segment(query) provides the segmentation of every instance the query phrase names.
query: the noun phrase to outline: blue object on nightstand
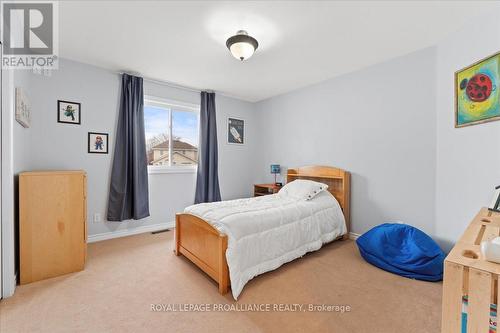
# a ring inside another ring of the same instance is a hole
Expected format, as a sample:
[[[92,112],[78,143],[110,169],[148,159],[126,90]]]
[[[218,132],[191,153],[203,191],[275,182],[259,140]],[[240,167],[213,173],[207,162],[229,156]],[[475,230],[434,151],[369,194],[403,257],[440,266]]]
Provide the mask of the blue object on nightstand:
[[[278,164],[272,164],[271,167],[271,174],[279,174],[280,172],[280,165]]]
[[[280,171],[280,165],[278,164],[271,164],[270,168],[271,174],[274,174],[275,178],[275,185],[276,183],[276,175],[280,173],[281,169]]]
[[[405,277],[428,281],[440,281],[443,277],[443,263],[445,258],[445,254],[435,242],[430,237],[420,230],[409,225],[392,223],[386,223],[373,228],[358,238],[356,242],[358,246],[361,256],[368,262],[382,269]]]

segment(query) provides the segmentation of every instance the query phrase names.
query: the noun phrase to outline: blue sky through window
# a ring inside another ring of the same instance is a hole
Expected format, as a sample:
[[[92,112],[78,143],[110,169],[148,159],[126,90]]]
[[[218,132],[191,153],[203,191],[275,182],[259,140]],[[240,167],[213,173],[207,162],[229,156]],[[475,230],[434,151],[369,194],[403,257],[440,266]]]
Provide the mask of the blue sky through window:
[[[181,139],[181,141],[187,142],[195,146],[198,146],[198,114],[194,112],[178,111],[174,110],[172,114],[173,130],[173,137],[177,137]],[[151,140],[152,138],[164,135],[168,138],[169,118],[168,109],[151,106],[144,106],[145,133],[146,141]]]
[[[194,146],[198,147],[198,114],[193,112],[179,111],[174,110],[172,114],[172,120],[173,124],[172,129],[173,133],[173,137],[177,137],[181,138],[181,141],[187,142]]]
[[[144,106],[144,114],[145,132],[146,140],[150,140],[156,136],[163,134],[167,135],[169,126],[168,127],[169,118],[168,114],[168,110],[160,108],[149,106]]]

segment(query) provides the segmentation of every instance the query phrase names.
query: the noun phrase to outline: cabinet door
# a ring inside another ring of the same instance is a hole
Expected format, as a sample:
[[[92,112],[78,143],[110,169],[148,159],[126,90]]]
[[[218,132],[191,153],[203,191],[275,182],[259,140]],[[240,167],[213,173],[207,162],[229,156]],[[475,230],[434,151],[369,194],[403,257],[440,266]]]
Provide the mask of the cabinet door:
[[[20,249],[21,283],[27,283],[84,269],[85,245],[84,213],[85,207],[83,183],[83,174],[51,174],[49,175],[32,175],[20,177]]]

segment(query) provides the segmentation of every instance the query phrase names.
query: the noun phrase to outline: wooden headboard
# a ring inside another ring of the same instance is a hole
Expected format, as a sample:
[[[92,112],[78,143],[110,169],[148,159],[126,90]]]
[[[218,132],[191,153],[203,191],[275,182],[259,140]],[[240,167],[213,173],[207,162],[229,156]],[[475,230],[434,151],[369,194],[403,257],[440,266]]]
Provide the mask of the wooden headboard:
[[[323,183],[328,185],[328,190],[338,201],[343,211],[345,217],[348,233],[350,230],[350,173],[344,170],[332,167],[324,166],[306,166],[292,169],[288,169],[287,176],[287,182],[288,182],[298,179],[307,179]]]

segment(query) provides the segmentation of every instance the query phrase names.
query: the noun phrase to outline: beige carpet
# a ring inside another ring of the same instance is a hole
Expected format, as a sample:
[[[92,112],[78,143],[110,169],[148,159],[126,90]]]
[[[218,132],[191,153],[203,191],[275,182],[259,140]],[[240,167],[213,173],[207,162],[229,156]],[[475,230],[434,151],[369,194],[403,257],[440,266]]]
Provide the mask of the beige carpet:
[[[88,250],[88,261],[85,271],[18,287],[14,296],[0,302],[0,332],[258,332],[427,332],[439,332],[441,306],[441,283],[429,283],[402,278],[380,270],[363,261],[353,241],[338,241],[278,269],[255,278],[246,285],[238,302],[234,302],[230,294],[219,296],[215,283],[184,258],[173,255],[173,231],[156,235],[146,234],[90,244]],[[351,312],[152,312],[151,304],[167,304],[191,303],[200,304],[268,304],[325,304],[350,305]]]

